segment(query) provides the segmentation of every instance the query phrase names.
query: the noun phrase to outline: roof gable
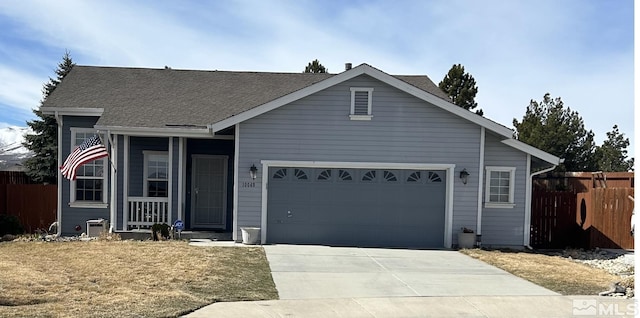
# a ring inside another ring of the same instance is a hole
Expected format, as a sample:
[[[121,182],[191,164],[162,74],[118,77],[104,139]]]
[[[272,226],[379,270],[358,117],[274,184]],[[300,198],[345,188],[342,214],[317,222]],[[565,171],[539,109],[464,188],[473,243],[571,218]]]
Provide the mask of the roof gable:
[[[374,78],[427,102],[488,129],[504,137],[512,138],[513,134],[512,130],[504,126],[455,105],[444,99],[447,96],[439,90],[441,94],[434,94],[410,84],[411,77],[407,76],[402,81],[403,76],[393,76],[383,72],[366,64],[361,65],[285,96],[273,100],[269,102],[227,119],[207,126],[214,131],[231,126],[251,118],[267,112],[327,88],[364,74],[368,75]]]

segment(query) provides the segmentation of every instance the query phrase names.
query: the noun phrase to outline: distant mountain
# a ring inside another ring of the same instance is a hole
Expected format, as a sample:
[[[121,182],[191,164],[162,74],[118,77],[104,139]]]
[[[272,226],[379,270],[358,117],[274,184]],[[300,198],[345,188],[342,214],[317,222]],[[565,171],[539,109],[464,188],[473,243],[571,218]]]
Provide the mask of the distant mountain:
[[[0,170],[10,169],[21,166],[22,162],[33,155],[27,148],[22,145],[25,139],[25,134],[32,133],[31,129],[27,127],[18,127],[12,126],[10,127],[0,128]]]

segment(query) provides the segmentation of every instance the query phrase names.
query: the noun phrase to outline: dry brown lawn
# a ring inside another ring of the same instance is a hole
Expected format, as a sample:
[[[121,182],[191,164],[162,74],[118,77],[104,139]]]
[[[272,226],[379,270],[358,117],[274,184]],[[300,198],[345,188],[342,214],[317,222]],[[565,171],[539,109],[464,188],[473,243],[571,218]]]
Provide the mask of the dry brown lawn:
[[[92,241],[88,242],[18,242],[0,243],[0,317],[175,317],[214,302],[250,300],[277,299],[277,294],[263,249],[259,247],[193,247],[182,241],[147,242],[135,241]]]
[[[525,251],[504,251],[494,250],[464,249],[460,252],[495,266],[534,283],[564,295],[595,295],[609,289],[610,284],[621,280],[620,276],[613,275],[601,269],[593,268],[587,265],[574,262],[559,256],[553,256]]]

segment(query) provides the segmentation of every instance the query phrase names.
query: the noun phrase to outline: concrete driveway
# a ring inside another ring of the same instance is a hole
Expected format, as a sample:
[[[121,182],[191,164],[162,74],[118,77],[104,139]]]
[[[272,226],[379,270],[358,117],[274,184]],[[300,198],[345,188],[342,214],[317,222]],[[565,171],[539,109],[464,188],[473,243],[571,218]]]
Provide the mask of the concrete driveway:
[[[281,299],[307,299],[420,296],[511,296],[534,295],[558,295],[558,294],[510,274],[504,271],[455,251],[443,250],[416,250],[315,246],[291,245],[264,245],[264,249],[270,264],[272,275]]]

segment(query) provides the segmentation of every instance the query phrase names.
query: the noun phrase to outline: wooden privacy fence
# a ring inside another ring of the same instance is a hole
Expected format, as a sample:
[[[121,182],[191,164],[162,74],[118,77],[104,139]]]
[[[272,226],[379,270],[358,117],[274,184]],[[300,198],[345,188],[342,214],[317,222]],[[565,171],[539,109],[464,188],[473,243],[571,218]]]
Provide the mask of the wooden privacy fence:
[[[57,185],[27,184],[0,184],[0,214],[16,215],[27,233],[34,233],[36,229],[41,228],[48,229],[49,225],[54,222],[56,218],[57,200]]]
[[[30,184],[34,183],[24,172],[20,171],[0,171],[0,184]]]
[[[579,244],[580,236],[580,229],[576,222],[576,195],[572,192],[556,192],[534,191],[532,196],[531,223],[531,229],[530,246],[538,248],[562,248],[568,245],[574,245]]]
[[[634,249],[634,245],[633,238],[630,234],[631,227],[630,222],[634,206],[633,201],[628,197],[634,194],[633,188],[598,188],[592,191],[592,208],[591,213],[587,213],[587,217],[585,223],[590,221],[590,227],[586,228],[589,232],[590,242],[590,247]]]
[[[630,221],[633,210],[633,203],[628,197],[633,195],[633,188],[596,188],[587,193],[534,191],[532,196],[531,229],[531,246],[538,248],[563,248],[567,247],[590,248],[618,248],[633,249],[633,238],[630,234]]]

